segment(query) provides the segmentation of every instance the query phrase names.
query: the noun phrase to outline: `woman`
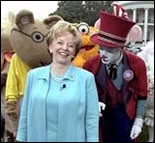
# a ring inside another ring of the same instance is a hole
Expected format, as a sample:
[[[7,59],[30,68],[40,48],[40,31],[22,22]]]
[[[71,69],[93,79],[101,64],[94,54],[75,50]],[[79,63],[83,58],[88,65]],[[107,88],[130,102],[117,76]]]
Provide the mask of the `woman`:
[[[95,83],[94,78],[92,74],[82,69],[77,68],[71,65],[72,60],[77,53],[80,47],[81,40],[77,31],[76,28],[69,23],[64,21],[60,21],[51,29],[50,34],[48,41],[49,46],[49,50],[53,58],[53,62],[48,66],[31,70],[28,75],[24,98],[20,118],[18,131],[17,136],[17,141],[34,142],[97,142],[98,140],[98,119],[99,117],[97,92]]]

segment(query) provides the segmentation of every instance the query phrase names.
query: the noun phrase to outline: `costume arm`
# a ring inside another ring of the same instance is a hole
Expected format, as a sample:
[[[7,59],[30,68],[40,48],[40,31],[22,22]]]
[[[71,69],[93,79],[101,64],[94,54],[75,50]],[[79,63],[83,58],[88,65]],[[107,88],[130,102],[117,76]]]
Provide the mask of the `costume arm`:
[[[137,78],[138,76],[138,84],[139,86],[137,106],[136,113],[136,117],[133,125],[131,130],[131,134],[130,135],[131,139],[134,139],[138,137],[142,130],[143,125],[143,121],[144,115],[146,109],[146,105],[147,91],[147,80],[146,71],[146,67],[144,62],[140,60],[138,64],[140,66],[136,69],[139,70],[138,74]]]
[[[12,58],[10,65],[10,66],[7,79],[6,86],[6,94],[5,98],[7,102],[12,102],[13,100],[13,102],[18,100],[18,86],[19,82],[18,84],[17,71],[17,64],[18,64],[16,60],[16,56],[15,54]]]
[[[139,100],[137,104],[137,111],[135,120],[132,128],[131,133],[130,135],[131,139],[136,139],[134,138],[138,137],[142,130],[143,124],[143,120],[146,108],[146,100]]]
[[[7,79],[6,86],[6,95],[5,93],[6,105],[5,107],[6,111],[6,117],[8,121],[10,124],[10,129],[8,130],[12,130],[11,131],[14,135],[15,137],[16,135],[18,120],[18,102],[17,104],[18,96],[17,98],[18,94],[18,80],[16,74],[17,63],[16,62],[16,58],[15,54],[12,58],[10,65],[10,66]]]
[[[147,96],[147,75],[146,66],[144,62],[144,61],[141,60],[139,63],[136,63],[140,66],[137,67],[138,73],[137,77],[138,79],[138,94],[137,92],[138,96],[138,100],[142,99],[146,100]]]
[[[138,93],[138,97],[137,108],[136,117],[139,118],[143,119],[144,117],[145,112],[146,108],[147,91],[147,77],[146,66],[144,62],[142,61],[141,60],[139,66],[138,79],[138,83],[139,87],[138,90],[139,88],[137,95]]]
[[[138,100],[137,107],[136,117],[139,118],[143,119],[144,117],[144,116],[146,109],[146,100],[145,99],[143,100]]]
[[[97,91],[94,77],[91,73],[91,75],[88,80],[87,83],[87,88],[86,86],[87,93],[86,91],[87,96],[86,103],[87,101],[86,106],[86,130],[87,142],[98,142],[98,130],[99,114],[99,108]]]

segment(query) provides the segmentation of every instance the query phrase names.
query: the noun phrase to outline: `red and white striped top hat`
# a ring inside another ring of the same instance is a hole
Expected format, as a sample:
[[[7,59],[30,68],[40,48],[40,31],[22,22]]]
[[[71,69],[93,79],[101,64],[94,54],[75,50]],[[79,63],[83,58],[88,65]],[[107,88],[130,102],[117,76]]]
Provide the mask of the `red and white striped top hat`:
[[[122,8],[117,5],[114,6],[116,6],[116,10],[114,10],[114,14],[110,14],[103,11],[100,12],[100,28],[99,32],[91,36],[91,41],[97,44],[105,46],[111,48],[123,48],[125,45],[127,36],[130,30],[136,23],[128,19],[126,11]]]

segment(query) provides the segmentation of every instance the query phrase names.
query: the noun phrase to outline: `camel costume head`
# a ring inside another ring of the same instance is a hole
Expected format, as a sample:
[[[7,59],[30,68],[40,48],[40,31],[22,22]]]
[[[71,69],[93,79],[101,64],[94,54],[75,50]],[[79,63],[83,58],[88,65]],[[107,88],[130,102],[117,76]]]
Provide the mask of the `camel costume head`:
[[[46,65],[50,63],[52,59],[51,58],[50,54],[48,51],[47,39],[49,31],[50,28],[58,21],[62,19],[61,17],[55,15],[47,17],[43,22],[34,19],[33,13],[27,10],[22,10],[17,14],[15,22],[16,22],[16,24],[13,28],[11,32],[11,42],[14,50],[17,54],[24,62],[25,63],[31,67],[36,67]]]
[[[15,22],[15,17],[14,13],[10,11],[8,15],[8,19],[3,22],[2,21],[1,28],[1,53],[6,53],[11,52],[13,51],[10,40],[10,32]]]

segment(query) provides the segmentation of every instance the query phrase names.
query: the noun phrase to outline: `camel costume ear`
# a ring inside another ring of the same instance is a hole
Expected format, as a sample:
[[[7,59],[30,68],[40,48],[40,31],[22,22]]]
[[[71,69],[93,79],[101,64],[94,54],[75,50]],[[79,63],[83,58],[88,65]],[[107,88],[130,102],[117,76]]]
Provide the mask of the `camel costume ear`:
[[[55,25],[59,20],[63,20],[63,18],[57,15],[50,15],[48,18],[44,19],[43,23],[48,26],[48,28],[54,27],[52,26]]]
[[[21,10],[16,16],[16,24],[21,31],[25,25],[29,24],[34,23],[34,17],[32,12],[27,10]]]
[[[8,14],[8,19],[1,23],[1,53],[5,52],[3,53],[11,52],[13,51],[12,46],[10,40],[10,33],[12,28],[15,23],[15,17],[14,13],[10,11]]]

